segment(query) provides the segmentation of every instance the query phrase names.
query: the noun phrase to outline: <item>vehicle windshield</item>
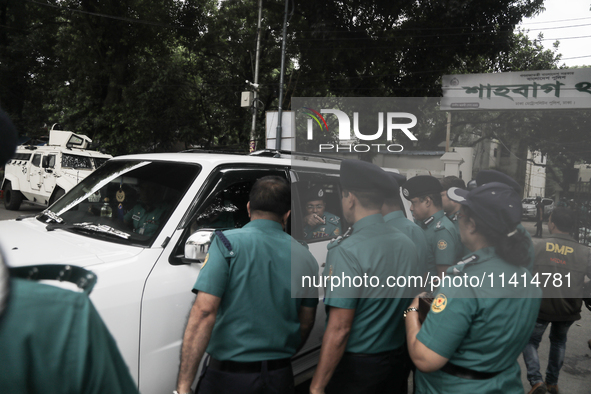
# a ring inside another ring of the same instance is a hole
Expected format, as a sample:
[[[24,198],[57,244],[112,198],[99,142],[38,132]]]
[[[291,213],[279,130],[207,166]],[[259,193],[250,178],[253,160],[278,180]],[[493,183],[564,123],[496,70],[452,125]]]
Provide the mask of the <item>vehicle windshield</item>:
[[[522,200],[522,204],[527,205],[535,205],[536,203],[536,199],[526,198]]]
[[[149,245],[164,225],[175,208],[200,171],[200,166],[189,163],[111,160],[94,172],[39,216],[38,220],[48,224],[48,230],[61,229],[115,242],[144,245]]]

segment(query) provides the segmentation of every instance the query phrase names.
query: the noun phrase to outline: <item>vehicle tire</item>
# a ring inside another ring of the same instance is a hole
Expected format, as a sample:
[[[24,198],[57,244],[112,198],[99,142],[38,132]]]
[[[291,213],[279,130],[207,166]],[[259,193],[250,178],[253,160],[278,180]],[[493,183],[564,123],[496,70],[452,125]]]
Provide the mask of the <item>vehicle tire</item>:
[[[56,188],[54,192],[50,198],[49,202],[49,206],[50,206],[62,197],[65,193],[65,191],[64,190],[60,188]]]
[[[8,180],[4,186],[3,191],[4,189],[3,197],[4,195],[4,205],[7,210],[19,210],[20,206],[23,199],[23,195],[18,191],[13,191],[11,184]]]

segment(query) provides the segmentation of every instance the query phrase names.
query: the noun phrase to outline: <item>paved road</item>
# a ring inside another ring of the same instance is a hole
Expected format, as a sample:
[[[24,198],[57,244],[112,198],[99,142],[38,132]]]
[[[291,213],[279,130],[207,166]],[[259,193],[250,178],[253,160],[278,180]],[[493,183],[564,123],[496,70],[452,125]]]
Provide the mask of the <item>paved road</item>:
[[[18,211],[14,211],[6,210],[4,206],[4,202],[0,200],[0,220],[16,219],[18,217],[22,215],[26,215],[35,214],[40,212],[44,209],[38,206],[26,203],[23,203]]]
[[[591,313],[583,306],[582,319],[571,326],[568,337],[566,353],[564,365],[560,373],[559,384],[562,393],[569,394],[587,394],[591,393],[591,350],[586,342],[591,338]],[[21,215],[32,214],[40,212],[42,208],[24,203],[19,211],[6,211],[2,202],[0,205],[0,220],[13,219]],[[548,329],[540,345],[539,354],[543,374],[547,365],[549,346]],[[526,378],[526,372],[522,357],[520,357],[519,361],[522,371],[522,381],[524,385],[524,392],[528,392],[530,388]],[[535,234],[535,222],[523,222],[524,226],[532,235]],[[298,388],[298,393],[307,393],[306,384],[310,385],[308,381],[301,384]],[[544,223],[544,229],[543,234],[545,239],[549,235],[547,227]],[[534,238],[534,243],[543,242],[543,239]]]

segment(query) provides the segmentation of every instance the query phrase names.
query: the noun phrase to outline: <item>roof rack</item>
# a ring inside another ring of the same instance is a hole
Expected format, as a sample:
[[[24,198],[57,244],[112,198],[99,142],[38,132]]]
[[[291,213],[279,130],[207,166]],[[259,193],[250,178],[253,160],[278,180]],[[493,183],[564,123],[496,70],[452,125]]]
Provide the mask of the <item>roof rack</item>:
[[[225,148],[221,147],[219,148],[210,149],[194,148],[190,149],[181,151],[180,153],[207,153],[226,154],[247,155],[248,151],[247,150],[230,147]]]
[[[285,156],[295,156],[303,158],[304,160],[312,158],[320,161],[327,162],[331,162],[331,161],[339,163],[343,160],[342,158],[330,157],[321,154],[315,153],[309,153],[293,151],[284,150],[266,149],[261,150],[250,153],[250,156],[272,157],[279,158]]]

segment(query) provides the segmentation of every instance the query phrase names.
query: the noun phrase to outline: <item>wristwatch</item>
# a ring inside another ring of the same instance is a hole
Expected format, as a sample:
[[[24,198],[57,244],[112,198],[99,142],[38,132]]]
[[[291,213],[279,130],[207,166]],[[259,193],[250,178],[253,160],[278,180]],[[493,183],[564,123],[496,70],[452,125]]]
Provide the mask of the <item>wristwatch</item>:
[[[418,312],[418,309],[414,307],[411,307],[407,308],[404,312],[404,318],[406,318],[408,312]]]
[[[193,390],[191,389],[189,392],[185,393],[180,393],[176,390],[174,390],[172,394],[193,394]]]

